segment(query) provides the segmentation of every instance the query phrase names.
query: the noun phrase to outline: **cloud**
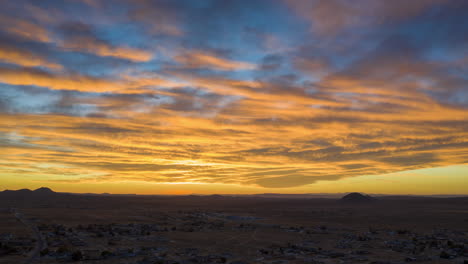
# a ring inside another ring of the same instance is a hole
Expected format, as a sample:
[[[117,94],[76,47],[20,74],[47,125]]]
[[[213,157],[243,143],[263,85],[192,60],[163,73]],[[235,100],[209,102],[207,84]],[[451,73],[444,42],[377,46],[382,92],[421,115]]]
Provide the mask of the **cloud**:
[[[60,44],[60,47],[68,51],[79,51],[86,52],[106,57],[106,56],[119,58],[133,61],[142,62],[151,60],[152,56],[152,53],[144,50],[127,47],[114,46],[99,38],[95,34],[92,27],[89,25],[81,23],[68,23],[61,26],[61,30],[64,35],[64,38]]]
[[[101,79],[77,75],[58,75],[39,70],[25,68],[19,69],[0,68],[0,81],[6,83],[13,85],[35,85],[58,90],[74,90],[79,91],[102,92],[106,92],[119,90],[122,86],[114,82]]]
[[[24,39],[29,40],[41,42],[52,42],[52,37],[48,30],[40,25],[32,23],[32,22],[18,18],[13,17],[4,15],[0,15],[0,24],[2,24],[0,30],[4,31],[8,33]]]
[[[128,1],[131,8],[128,12],[130,18],[134,21],[141,22],[146,31],[151,34],[160,35],[160,34],[174,36],[181,36],[185,33],[180,22],[182,16],[179,12],[184,12],[184,6],[174,2],[168,1],[159,1],[157,2],[145,0]]]
[[[0,44],[0,61],[14,64],[27,67],[45,67],[54,70],[60,70],[64,67],[62,65],[52,62],[46,57],[33,53],[27,50],[15,47],[8,45],[4,45]]]
[[[38,69],[30,68],[14,68],[0,67],[0,82],[6,83],[12,85],[32,85],[44,87],[55,90],[75,91],[99,93],[111,92],[137,94],[150,92],[151,90],[146,89],[147,86],[155,86],[180,87],[181,83],[156,77],[148,78],[136,78],[129,76],[120,76],[121,78],[117,79],[84,75],[73,73],[53,73]]]
[[[420,14],[439,4],[450,4],[456,6],[456,1],[438,0],[416,0],[409,3],[403,0],[389,1],[383,1],[361,0],[356,1],[340,0],[316,0],[312,1],[304,0],[285,0],[286,4],[292,8],[298,14],[309,21],[313,30],[316,34],[328,36],[334,36],[346,30],[354,29],[358,27],[368,28],[391,22],[396,22],[411,18]]]
[[[287,176],[267,178],[256,180],[256,184],[266,188],[285,188],[296,187],[315,183],[315,182],[323,180],[336,180],[337,177],[331,176],[324,176],[320,177],[312,176],[294,175],[292,176]]]
[[[421,153],[413,155],[395,156],[386,157],[381,159],[382,161],[397,165],[406,166],[416,165],[421,164],[430,163],[434,163],[438,160],[436,156],[432,153]]]
[[[318,77],[322,76],[326,74],[330,71],[330,67],[327,61],[323,59],[319,58],[314,58],[298,57],[294,59],[294,63],[295,67],[302,71],[310,76],[318,76]]]
[[[81,51],[90,53],[106,57],[106,56],[113,57],[135,61],[147,61],[151,60],[152,56],[150,52],[145,51],[131,48],[127,47],[113,47],[107,44],[106,43],[90,37],[73,37],[66,40],[61,47],[66,50],[71,51]]]
[[[174,60],[179,63],[184,65],[184,67],[195,68],[208,68],[216,70],[234,71],[237,70],[253,70],[258,67],[254,64],[246,62],[236,61],[221,58],[216,56],[205,52],[195,51],[189,51],[174,57]]]
[[[68,3],[52,0],[11,2],[3,9],[0,30],[0,141],[0,174],[20,178],[27,173],[31,179],[65,182],[72,184],[135,181],[141,182],[227,184],[249,186],[260,192],[266,188],[290,188],[297,191],[320,185],[322,180],[340,182],[346,178],[468,163],[468,104],[466,54],[466,15],[461,1],[416,0],[410,3],[399,1],[299,1],[273,2],[264,0],[195,2],[189,1],[73,1]]]

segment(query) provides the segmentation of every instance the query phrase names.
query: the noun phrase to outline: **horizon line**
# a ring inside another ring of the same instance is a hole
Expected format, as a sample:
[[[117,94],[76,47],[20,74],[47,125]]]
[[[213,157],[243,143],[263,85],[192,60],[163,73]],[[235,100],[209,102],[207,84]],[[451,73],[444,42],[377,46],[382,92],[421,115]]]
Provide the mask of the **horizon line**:
[[[194,193],[186,194],[148,194],[126,193],[109,193],[105,192],[101,193],[85,192],[86,193],[74,192],[65,192],[55,191],[48,187],[40,187],[36,189],[23,188],[14,190],[4,189],[0,192],[10,191],[14,191],[27,190],[32,192],[37,190],[46,188],[50,190],[55,193],[64,194],[91,195],[101,195],[140,196],[200,196],[212,196],[216,195],[221,196],[251,196],[266,195],[289,196],[308,196],[306,195],[314,196],[321,195],[325,196],[340,195],[344,195],[352,193],[358,193],[376,196],[405,196],[428,197],[448,197],[452,198],[459,197],[468,197],[468,194],[399,194],[377,193],[371,193],[352,191],[354,192],[323,193],[263,193],[241,194],[232,193],[228,194],[221,194],[217,193],[207,194]]]

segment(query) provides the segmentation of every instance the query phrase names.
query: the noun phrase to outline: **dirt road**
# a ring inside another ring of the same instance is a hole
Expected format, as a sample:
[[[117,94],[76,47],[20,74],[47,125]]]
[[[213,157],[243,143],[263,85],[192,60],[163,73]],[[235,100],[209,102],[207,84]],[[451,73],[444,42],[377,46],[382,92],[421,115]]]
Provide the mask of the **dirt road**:
[[[11,211],[17,219],[27,227],[32,230],[32,232],[36,240],[36,243],[33,249],[28,253],[28,257],[27,258],[24,262],[24,264],[28,264],[33,263],[34,260],[39,257],[41,250],[47,248],[47,244],[44,238],[43,238],[36,225],[27,220],[22,213],[18,212],[18,210],[16,209],[12,209]]]

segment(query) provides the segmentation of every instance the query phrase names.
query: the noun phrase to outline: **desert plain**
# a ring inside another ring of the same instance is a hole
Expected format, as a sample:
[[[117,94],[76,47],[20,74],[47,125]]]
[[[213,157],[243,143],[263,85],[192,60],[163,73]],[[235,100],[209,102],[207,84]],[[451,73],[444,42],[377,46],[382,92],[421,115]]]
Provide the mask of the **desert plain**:
[[[468,197],[441,198],[401,196],[386,196],[366,199],[365,195],[355,194],[349,199],[276,196],[272,197],[258,195],[244,196],[197,195],[177,196],[103,195],[56,193],[46,188],[35,190],[7,191],[0,193],[0,263],[127,263],[144,264],[165,263],[169,264],[184,263],[267,263],[272,264],[301,263],[356,263],[391,264],[412,262],[417,263],[468,263]]]

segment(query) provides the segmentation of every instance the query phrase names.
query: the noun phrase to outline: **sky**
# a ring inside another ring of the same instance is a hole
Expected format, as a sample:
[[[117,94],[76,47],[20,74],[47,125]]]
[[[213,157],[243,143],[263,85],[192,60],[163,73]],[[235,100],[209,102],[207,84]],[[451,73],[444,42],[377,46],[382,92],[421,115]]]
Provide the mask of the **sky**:
[[[38,188],[45,185],[57,191],[73,192],[163,194],[332,193],[358,191],[369,193],[405,194],[468,194],[468,2],[464,0],[199,0],[36,0],[3,1],[0,10],[0,189]]]

